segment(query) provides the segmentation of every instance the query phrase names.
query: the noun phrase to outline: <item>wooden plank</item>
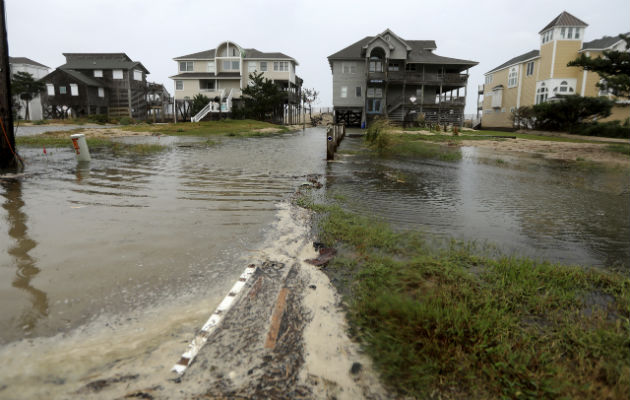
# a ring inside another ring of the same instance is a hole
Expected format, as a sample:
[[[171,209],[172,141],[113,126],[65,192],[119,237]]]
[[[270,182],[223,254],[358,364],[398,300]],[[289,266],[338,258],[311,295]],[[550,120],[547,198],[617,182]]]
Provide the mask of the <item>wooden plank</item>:
[[[270,327],[264,347],[266,348],[273,349],[277,342],[280,327],[283,314],[286,307],[286,299],[289,292],[289,288],[282,288],[279,293],[273,313]]]

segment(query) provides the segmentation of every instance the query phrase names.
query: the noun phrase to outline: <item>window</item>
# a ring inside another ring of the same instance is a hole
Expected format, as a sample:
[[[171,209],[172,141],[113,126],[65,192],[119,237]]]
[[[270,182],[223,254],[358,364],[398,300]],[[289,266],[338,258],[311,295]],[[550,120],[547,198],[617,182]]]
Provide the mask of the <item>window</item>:
[[[274,71],[279,71],[281,72],[290,70],[288,68],[288,61],[274,61],[273,66],[274,64]]]
[[[113,70],[113,79],[123,79],[123,71],[121,70]]]
[[[207,64],[207,72],[216,73],[216,66],[214,61],[209,61]]]
[[[260,64],[260,70],[264,72],[265,71],[267,71],[267,62],[265,61],[261,61]]]
[[[367,91],[367,97],[370,98],[382,98],[382,88],[368,88]]]
[[[567,81],[562,81],[559,88],[559,91],[563,93],[568,91],[568,85]]]
[[[54,96],[55,94],[54,85],[52,84],[46,84],[47,90],[48,97],[49,96]]]
[[[572,39],[573,35],[573,29],[574,28],[570,27],[568,29],[567,37],[568,39]]]
[[[563,40],[565,37],[566,32],[566,28],[564,27],[561,28],[560,36]]]
[[[99,87],[98,90],[98,97],[103,97],[105,96],[104,89],[104,88]]]
[[[236,47],[232,47],[231,50],[232,56],[239,56],[238,49]]]
[[[194,67],[194,63],[191,61],[182,61],[179,63],[180,67],[180,72],[189,72],[193,71]]]
[[[381,113],[381,109],[382,101],[380,98],[370,98],[369,100],[368,98],[367,111],[369,113]]]
[[[580,37],[580,28],[575,27],[577,28],[575,28],[575,33],[574,37],[575,39],[579,39]]]
[[[361,86],[359,86],[355,88],[355,93],[356,97],[361,97]]]
[[[67,88],[64,86],[59,86],[59,94],[67,94]]]
[[[530,61],[532,62],[527,63],[526,75],[529,76],[533,75],[534,71],[534,61]]]
[[[184,87],[183,80],[176,80],[175,83],[175,89],[178,90],[184,90]]]
[[[256,71],[257,69],[257,63],[255,62],[250,62],[252,61],[248,62],[248,72],[251,73]]]
[[[383,67],[381,59],[377,57],[372,57],[370,58],[369,67],[369,72],[383,72]]]
[[[341,98],[346,98],[347,96],[347,86],[342,86],[341,89]]]
[[[486,74],[485,80],[485,84],[489,84],[492,83],[493,79],[493,75],[491,74],[487,75]]]
[[[70,84],[71,95],[74,96],[78,96],[79,94],[78,85],[76,84]]]
[[[416,71],[417,69],[417,64],[406,64],[405,69],[408,71]]]
[[[398,63],[390,62],[388,66],[388,70],[391,71],[399,71],[399,65]]]
[[[96,77],[103,77],[103,70],[94,70],[93,74],[95,78]]]
[[[213,91],[215,88],[215,81],[213,80],[200,80],[199,82],[200,90],[203,91]]]
[[[238,60],[224,60],[222,65],[224,71],[239,71],[240,69],[240,61]]]
[[[356,72],[356,63],[348,63],[344,62],[343,64],[342,62],[342,73],[347,74],[355,74]]]
[[[518,72],[517,67],[513,67],[509,69],[508,78],[508,88],[512,88],[517,86],[518,76]]]
[[[136,70],[134,70],[134,80],[141,81],[143,76],[142,71]]]
[[[538,90],[537,88],[535,103],[536,104],[540,104],[546,101],[548,96],[548,91],[543,82]]]

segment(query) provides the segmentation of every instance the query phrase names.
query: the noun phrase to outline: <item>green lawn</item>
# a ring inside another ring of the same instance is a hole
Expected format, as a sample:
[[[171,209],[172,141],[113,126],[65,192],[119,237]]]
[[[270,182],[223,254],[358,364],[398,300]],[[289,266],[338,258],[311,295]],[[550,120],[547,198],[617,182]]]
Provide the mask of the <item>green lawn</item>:
[[[142,155],[157,153],[168,149],[168,146],[156,144],[130,144],[118,142],[108,138],[86,138],[89,149],[107,149],[116,154],[128,153]],[[16,137],[16,145],[18,148],[23,147],[34,147],[51,149],[54,148],[66,148],[73,149],[73,145],[71,139],[67,137],[52,136],[60,134],[56,132],[52,135],[45,134],[33,136],[21,137]],[[68,134],[81,132],[81,129],[68,132]]]
[[[237,136],[261,136],[286,132],[290,129],[281,125],[275,125],[270,123],[252,120],[233,120],[227,119],[219,121],[203,121],[196,123],[186,122],[163,124],[141,124],[122,127],[121,129],[128,131],[145,132],[152,132],[174,136],[212,136],[216,135]],[[272,132],[260,132],[260,130],[270,128],[275,130]]]
[[[399,394],[416,398],[460,398],[464,399],[517,398],[538,399],[542,398],[625,399],[630,391],[630,280],[627,275],[579,267],[536,262],[523,258],[492,258],[479,255],[471,245],[453,242],[444,250],[430,249],[420,232],[393,232],[387,224],[344,211],[338,206],[314,205],[307,195],[297,202],[320,213],[319,239],[340,252],[327,269],[341,293],[345,294],[351,331],[369,353],[386,384]]]

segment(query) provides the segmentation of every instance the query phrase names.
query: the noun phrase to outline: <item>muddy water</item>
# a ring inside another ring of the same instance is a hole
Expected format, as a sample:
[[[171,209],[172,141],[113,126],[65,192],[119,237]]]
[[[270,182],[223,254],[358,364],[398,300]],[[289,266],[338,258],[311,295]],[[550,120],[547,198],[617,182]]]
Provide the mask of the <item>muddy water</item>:
[[[323,129],[308,129],[302,132],[264,138],[226,139],[211,147],[195,144],[195,139],[149,138],[132,140],[165,141],[173,146],[168,152],[150,156],[117,156],[93,151],[90,166],[76,165],[73,153],[67,150],[49,150],[47,156],[34,149],[21,149],[28,164],[24,175],[0,178],[0,345],[0,397],[34,386],[62,386],[85,378],[86,372],[124,371],[127,360],[165,373],[179,357],[192,333],[201,326],[249,262],[263,258],[265,247],[286,233],[278,220],[287,210],[286,201],[308,174],[322,174],[325,164],[325,139]]]
[[[349,209],[378,216],[389,221],[398,229],[419,229],[442,238],[454,237],[466,241],[474,241],[482,247],[497,246],[503,254],[524,256],[556,262],[604,267],[617,266],[627,270],[630,262],[630,169],[578,169],[563,164],[511,153],[495,154],[480,148],[465,147],[452,150],[463,153],[461,161],[451,162],[417,159],[375,159],[359,154],[343,154],[337,162],[329,165],[327,175],[329,195],[340,197]],[[349,138],[342,143],[342,149],[351,153],[359,147],[360,139]]]

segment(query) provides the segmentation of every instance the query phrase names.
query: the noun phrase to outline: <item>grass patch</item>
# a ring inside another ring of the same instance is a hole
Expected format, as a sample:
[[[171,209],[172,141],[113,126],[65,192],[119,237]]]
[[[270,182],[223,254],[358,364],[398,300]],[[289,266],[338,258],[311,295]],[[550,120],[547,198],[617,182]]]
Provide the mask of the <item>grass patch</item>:
[[[431,143],[432,136],[397,134],[382,132],[377,138],[371,148],[377,151],[380,156],[396,156],[426,158],[438,159],[444,161],[459,161],[462,157],[461,152],[457,148],[452,148],[436,143]],[[450,140],[436,140],[442,142],[450,142]]]
[[[387,224],[344,211],[338,206],[320,206],[303,201],[321,213],[319,220],[320,241],[341,251],[328,267],[328,271],[341,271],[343,278],[334,280],[346,297],[351,330],[365,347],[386,383],[400,394],[419,398],[625,398],[630,391],[630,279],[625,275],[569,266],[535,262],[529,259],[507,258],[496,259],[476,254],[469,245],[453,243],[444,250],[429,249],[420,232],[394,232]]]
[[[290,131],[287,127],[259,121],[251,120],[233,120],[228,119],[219,121],[202,121],[197,123],[187,122],[163,124],[144,124],[122,127],[123,130],[139,132],[152,132],[174,136],[212,136],[219,135],[247,137],[267,136]]]
[[[157,144],[131,144],[114,141],[108,138],[86,138],[87,144],[90,150],[108,149],[114,153],[114,155],[124,154],[147,155],[161,152],[167,150],[168,146]],[[34,136],[20,137],[16,138],[16,143],[17,147],[37,147],[50,149],[55,148],[64,148],[73,149],[72,141],[66,137],[52,136],[59,134],[56,132],[52,135],[45,134]],[[70,133],[79,133],[81,129],[68,132]]]
[[[611,144],[607,146],[606,147],[607,150],[613,152],[622,154],[628,156],[630,156],[630,144],[624,143],[620,143],[618,144]]]

